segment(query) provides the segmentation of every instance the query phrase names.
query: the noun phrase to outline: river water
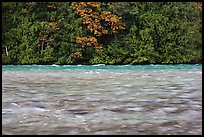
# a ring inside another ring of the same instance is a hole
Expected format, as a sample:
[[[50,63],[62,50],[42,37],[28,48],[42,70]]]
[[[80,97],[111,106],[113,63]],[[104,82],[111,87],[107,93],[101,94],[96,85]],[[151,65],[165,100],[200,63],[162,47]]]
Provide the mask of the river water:
[[[2,66],[2,134],[71,134],[124,134],[147,135],[161,135],[194,134],[192,135],[202,134],[202,65],[198,64],[192,65],[129,65],[110,66],[101,64],[88,66],[80,65],[66,65],[62,66],[54,65],[8,65]]]

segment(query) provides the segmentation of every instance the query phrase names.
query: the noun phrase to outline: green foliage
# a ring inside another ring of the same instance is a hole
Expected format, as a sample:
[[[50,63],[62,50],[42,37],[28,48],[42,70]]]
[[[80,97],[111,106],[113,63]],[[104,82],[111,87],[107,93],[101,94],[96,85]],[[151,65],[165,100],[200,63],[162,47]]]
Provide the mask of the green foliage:
[[[110,12],[115,16],[122,17],[122,21],[125,25],[125,30],[121,30],[116,33],[111,33],[111,35],[102,35],[97,38],[99,43],[103,43],[103,49],[96,49],[92,47],[83,48],[78,44],[76,42],[76,38],[83,36],[87,37],[88,33],[84,29],[83,24],[78,15],[74,11],[74,4],[70,2],[2,2],[2,63],[5,64],[135,64],[158,63],[202,63],[202,13],[194,6],[195,2],[117,2],[101,2],[101,11]]]
[[[5,55],[7,54],[2,54],[2,64],[10,64],[11,61],[9,57],[7,56]]]

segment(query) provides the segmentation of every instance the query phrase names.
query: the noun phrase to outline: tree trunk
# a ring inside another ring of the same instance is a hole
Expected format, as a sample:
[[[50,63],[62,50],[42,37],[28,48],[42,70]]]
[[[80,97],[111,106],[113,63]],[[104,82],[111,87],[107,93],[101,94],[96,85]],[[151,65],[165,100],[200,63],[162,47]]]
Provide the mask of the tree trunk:
[[[7,57],[8,55],[8,50],[7,45],[5,50],[6,52]]]

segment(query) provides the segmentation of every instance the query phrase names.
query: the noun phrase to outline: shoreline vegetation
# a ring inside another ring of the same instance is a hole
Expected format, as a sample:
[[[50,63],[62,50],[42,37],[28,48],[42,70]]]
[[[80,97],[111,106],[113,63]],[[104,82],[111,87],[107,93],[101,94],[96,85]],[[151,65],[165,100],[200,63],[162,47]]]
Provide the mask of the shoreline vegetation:
[[[172,64],[202,64],[202,2],[2,2],[2,65],[30,65],[34,64],[39,65],[95,65],[99,64],[112,65],[129,65]]]

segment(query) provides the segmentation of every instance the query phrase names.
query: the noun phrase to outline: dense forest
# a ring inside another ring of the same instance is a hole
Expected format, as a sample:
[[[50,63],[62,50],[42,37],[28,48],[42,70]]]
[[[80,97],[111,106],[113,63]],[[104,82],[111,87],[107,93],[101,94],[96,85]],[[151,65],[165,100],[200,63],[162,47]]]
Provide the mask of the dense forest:
[[[2,63],[5,64],[112,64],[159,64],[196,63],[202,63],[202,3],[196,2],[2,2]]]

